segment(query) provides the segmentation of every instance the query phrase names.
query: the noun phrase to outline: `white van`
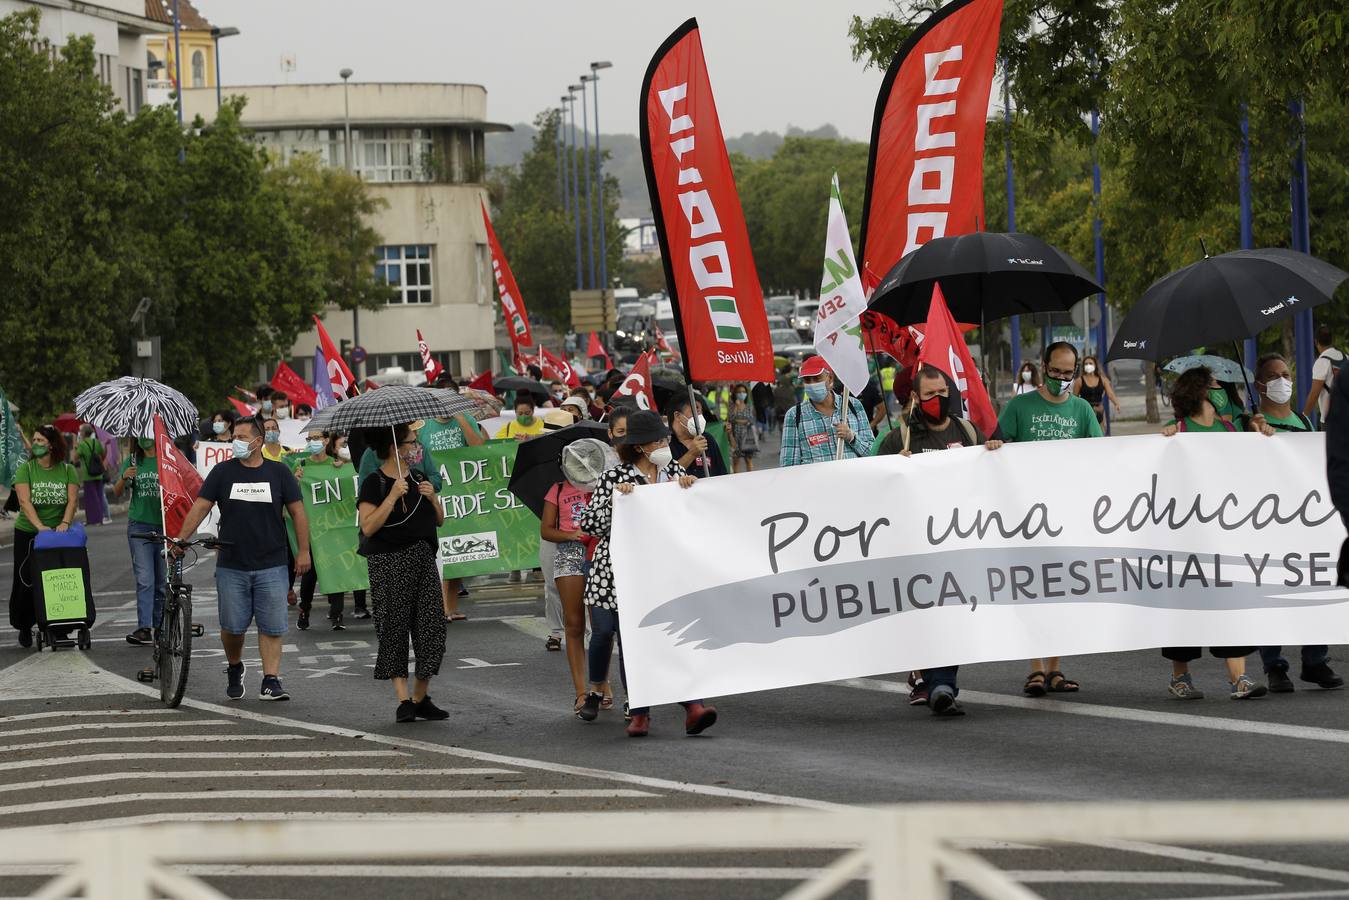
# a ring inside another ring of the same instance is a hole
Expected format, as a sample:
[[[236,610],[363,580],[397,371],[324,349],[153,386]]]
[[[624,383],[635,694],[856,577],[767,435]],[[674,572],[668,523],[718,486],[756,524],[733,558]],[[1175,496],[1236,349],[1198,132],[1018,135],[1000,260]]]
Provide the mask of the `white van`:
[[[791,318],[791,326],[799,332],[803,339],[813,338],[815,320],[819,304],[817,299],[796,301]]]

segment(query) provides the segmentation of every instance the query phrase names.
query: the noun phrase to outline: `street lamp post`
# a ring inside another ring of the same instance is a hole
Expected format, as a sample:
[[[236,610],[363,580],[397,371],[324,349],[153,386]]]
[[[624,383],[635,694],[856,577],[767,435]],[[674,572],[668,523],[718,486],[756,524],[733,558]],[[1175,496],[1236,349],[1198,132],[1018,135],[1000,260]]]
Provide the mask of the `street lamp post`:
[[[599,227],[599,259],[600,287],[607,291],[609,287],[607,275],[607,240],[606,236],[607,218],[604,202],[604,189],[602,159],[600,147],[600,135],[598,97],[598,70],[613,67],[610,61],[597,61],[590,64],[592,72],[592,85],[595,95],[594,99],[596,135],[595,148],[595,158]]]
[[[591,169],[589,157],[589,124],[587,92],[584,86],[594,78],[590,75],[583,75],[580,79],[582,83],[581,95],[583,104],[583,114],[582,119],[584,142],[583,165],[585,169],[586,227],[586,240],[589,268],[589,287],[594,290],[596,276],[595,265],[593,211],[591,197]]]
[[[350,174],[354,172],[349,103],[349,80],[353,73],[353,69],[343,67],[338,74],[343,79],[344,97],[344,159],[346,171]],[[359,310],[354,302],[354,296],[348,296],[352,302],[353,332],[352,342],[353,346],[352,375],[359,381],[361,377],[362,364],[355,360],[355,349],[360,347],[359,318]],[[353,259],[353,267],[351,288],[354,288],[355,272]],[[351,225],[354,235],[354,221]]]
[[[239,29],[234,27],[212,27],[211,32],[213,43],[215,62],[215,77],[217,96],[217,105],[218,111],[223,102],[221,75],[219,42],[221,38],[240,35]]]
[[[180,31],[179,0],[173,0],[174,52],[176,99],[176,109],[178,122],[181,128],[184,120],[183,99],[183,84],[182,77]],[[180,150],[180,162],[182,154]]]
[[[575,226],[575,254],[577,290],[581,290],[583,286],[583,280],[579,204],[580,200],[578,187],[579,183],[576,159],[575,124],[574,110],[575,92],[581,89],[581,85],[569,85],[569,119],[571,167],[574,218]]]
[[[556,164],[558,171],[559,202],[563,204],[565,214],[570,215],[570,204],[566,186],[566,172],[562,156],[562,124],[565,118],[565,109],[561,105],[556,109],[559,114],[555,131]],[[563,97],[562,100],[565,104],[567,98]]]

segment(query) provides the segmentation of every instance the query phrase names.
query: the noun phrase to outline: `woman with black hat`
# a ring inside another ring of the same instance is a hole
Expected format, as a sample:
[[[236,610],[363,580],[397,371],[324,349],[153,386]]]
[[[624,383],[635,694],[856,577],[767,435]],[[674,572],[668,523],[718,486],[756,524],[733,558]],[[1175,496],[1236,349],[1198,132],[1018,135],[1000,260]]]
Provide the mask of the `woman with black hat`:
[[[615,439],[620,464],[606,471],[597,483],[591,502],[577,522],[579,530],[598,539],[585,588],[585,602],[591,609],[593,630],[611,624],[619,636],[620,672],[626,685],[618,608],[609,549],[611,534],[614,493],[629,494],[638,485],[675,481],[687,489],[697,480],[673,460],[669,445],[671,432],[658,414],[648,410],[639,410],[628,415],[626,434]],[[688,735],[699,734],[716,722],[717,710],[699,700],[681,703],[686,712],[685,728]],[[630,737],[646,736],[649,730],[649,708],[633,708],[627,732]],[[598,709],[599,695],[592,693],[587,699],[585,710]],[[602,680],[604,674],[595,672],[592,664],[591,682]]]

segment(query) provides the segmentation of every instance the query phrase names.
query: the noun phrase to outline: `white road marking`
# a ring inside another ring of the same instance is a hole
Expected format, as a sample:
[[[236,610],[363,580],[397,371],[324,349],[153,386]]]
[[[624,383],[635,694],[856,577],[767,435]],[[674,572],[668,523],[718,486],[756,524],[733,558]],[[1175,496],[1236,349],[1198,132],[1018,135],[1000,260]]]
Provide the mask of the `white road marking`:
[[[0,746],[0,754],[22,750],[38,750],[50,748],[99,744],[120,744],[131,743],[142,744],[150,742],[223,742],[279,740],[309,740],[308,735],[286,733],[277,735],[154,735],[150,736],[130,735],[123,737],[109,737],[83,738]]]
[[[0,730],[0,739],[33,734],[50,734],[92,729],[110,730],[208,726],[234,726],[235,722],[217,719],[211,720],[184,719],[165,721],[109,722],[79,722],[71,724],[12,730]]]
[[[1279,887],[1279,882],[1206,872],[1116,870],[1004,870],[1002,874],[1020,883],[1033,884],[1108,884],[1112,885],[1149,884],[1224,886]]]
[[[1213,716],[1201,716],[1090,703],[1031,698],[994,693],[961,690],[960,700],[970,703],[1136,722],[1146,724],[1252,734],[1268,737],[1349,744],[1349,731]],[[831,684],[851,688],[908,695],[910,689],[903,683],[867,678],[838,681]]]
[[[310,799],[403,799],[414,800],[437,799],[449,800],[468,799],[597,799],[650,798],[656,796],[650,792],[620,789],[435,789],[411,790],[333,789],[302,790],[231,790],[204,792],[163,792],[151,791],[100,797],[90,797],[0,806],[0,816],[131,803],[183,801],[197,802],[233,799],[287,801]]]
[[[180,715],[177,710],[165,708],[152,708],[150,709],[62,710],[33,713],[17,714],[0,717],[0,724],[7,724],[12,722],[37,720],[55,718],[84,717],[160,715]]]
[[[4,772],[22,769],[55,767],[67,765],[85,765],[97,762],[120,762],[158,760],[239,760],[240,754],[236,752],[193,752],[180,751],[168,753],[99,753],[20,761],[5,761]],[[246,755],[249,760],[264,759],[314,759],[360,757],[407,757],[412,755],[391,750],[317,751],[280,751],[250,752]]]
[[[0,792],[12,792],[121,781],[184,779],[219,779],[242,778],[255,779],[278,778],[321,778],[341,776],[385,777],[390,776],[466,776],[520,774],[514,770],[480,767],[423,769],[413,768],[398,769],[364,768],[249,770],[202,770],[198,771],[146,770],[101,773],[65,778],[59,778],[4,785],[0,785]]]
[[[1349,884],[1349,871],[1235,855],[1209,850],[1200,850],[1134,841],[1108,839],[1089,842],[1094,846],[1193,863],[1245,869],[1265,874],[1302,877],[1338,883]]]
[[[1333,898],[1349,898],[1349,890],[1331,890],[1327,891],[1283,892],[1274,893],[1244,894],[1237,895],[1242,900],[1333,900]],[[1174,898],[1165,898],[1165,900],[1233,900],[1233,895],[1229,894],[1215,896]]]

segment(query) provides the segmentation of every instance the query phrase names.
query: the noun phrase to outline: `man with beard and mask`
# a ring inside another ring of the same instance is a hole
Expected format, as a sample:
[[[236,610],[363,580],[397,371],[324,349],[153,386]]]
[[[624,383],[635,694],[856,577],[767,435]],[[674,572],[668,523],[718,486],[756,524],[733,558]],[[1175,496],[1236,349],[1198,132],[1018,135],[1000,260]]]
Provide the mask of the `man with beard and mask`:
[[[1241,424],[1245,430],[1285,433],[1313,432],[1315,428],[1307,416],[1292,409],[1290,404],[1294,394],[1292,375],[1283,355],[1272,353],[1263,356],[1257,361],[1254,385],[1260,401],[1259,411],[1253,416],[1242,415]],[[1304,645],[1300,652],[1301,662],[1300,679],[1328,691],[1344,687],[1344,679],[1328,667],[1329,649],[1327,645]],[[1289,674],[1289,661],[1283,657],[1281,646],[1264,646],[1259,649],[1270,693],[1290,693],[1295,691],[1295,685]]]
[[[1002,440],[987,440],[974,424],[949,412],[951,392],[947,378],[939,369],[925,365],[915,376],[911,395],[912,413],[900,418],[893,429],[884,438],[876,455],[909,455],[979,445],[993,451],[1002,446]],[[910,705],[928,705],[936,716],[962,716],[965,712],[957,700],[959,690],[956,681],[959,666],[942,666],[911,674]]]
[[[840,415],[840,400],[834,389],[834,374],[822,357],[813,355],[803,362],[800,373],[806,396],[787,411],[783,421],[780,463],[783,467],[835,460],[838,440],[843,439],[844,459],[870,456],[873,433],[862,405],[854,398],[849,398],[847,415]]]
[[[1078,349],[1069,342],[1060,341],[1048,344],[1042,356],[1044,381],[1033,391],[1013,397],[999,415],[999,426],[1005,440],[1013,443],[1099,437],[1103,434],[1093,409],[1086,400],[1072,394],[1072,387],[1078,374]],[[1060,658],[1050,658],[1046,660],[1031,660],[1031,671],[1022,689],[1027,696],[1041,697],[1050,692],[1077,692],[1081,686],[1068,678],[1059,670]]]

